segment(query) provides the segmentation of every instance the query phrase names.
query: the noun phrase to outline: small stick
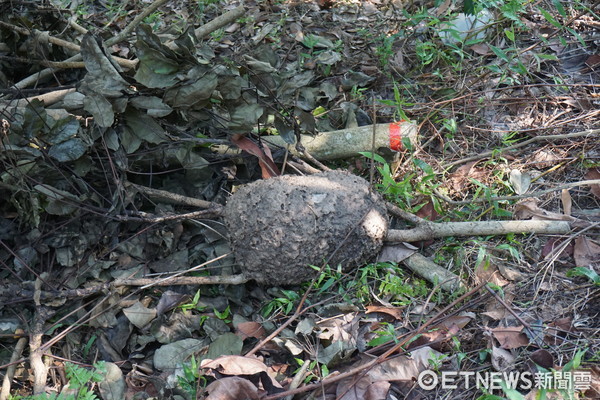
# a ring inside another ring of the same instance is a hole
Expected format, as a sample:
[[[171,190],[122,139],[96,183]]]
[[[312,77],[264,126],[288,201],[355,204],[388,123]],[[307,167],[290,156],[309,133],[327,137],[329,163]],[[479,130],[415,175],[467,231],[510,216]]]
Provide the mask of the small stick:
[[[27,343],[27,337],[22,337],[18,340],[10,360],[9,365],[6,370],[0,391],[0,400],[7,400],[10,394],[11,382],[14,376],[16,369],[16,363],[20,358],[24,350]],[[19,328],[15,334],[24,333]]]
[[[585,136],[600,136],[600,129],[592,129],[584,131],[575,132],[568,134],[546,135],[536,136],[528,140],[507,147],[481,153],[475,156],[465,158],[448,163],[444,165],[444,169],[447,169],[455,165],[466,163],[466,162],[478,160],[507,152],[508,151],[523,147],[535,142],[542,141],[548,141],[573,138]]]
[[[497,235],[505,235],[511,233],[565,234],[572,230],[570,223],[565,221],[520,220],[513,220],[509,221],[496,221],[464,222],[428,223],[421,224],[412,229],[402,230],[389,230],[385,240],[389,242],[412,242],[437,238],[453,236],[474,236]]]

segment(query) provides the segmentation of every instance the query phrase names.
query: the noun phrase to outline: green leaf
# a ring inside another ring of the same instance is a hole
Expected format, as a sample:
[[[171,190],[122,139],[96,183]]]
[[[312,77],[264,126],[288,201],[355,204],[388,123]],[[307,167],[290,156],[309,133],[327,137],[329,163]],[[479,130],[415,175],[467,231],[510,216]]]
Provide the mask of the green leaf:
[[[372,153],[373,152],[360,152],[358,153],[368,158],[373,159],[378,162],[384,164],[388,163],[386,161],[381,155]]]
[[[600,285],[600,275],[598,274],[594,271],[590,269],[583,267],[577,267],[567,271],[567,277],[572,277],[579,276],[586,277],[592,281],[595,285]]]
[[[393,336],[387,335],[383,335],[377,337],[373,339],[366,344],[369,346],[374,347],[393,341],[395,338]]]
[[[579,350],[575,355],[573,359],[563,366],[563,371],[572,371],[577,369],[580,368],[582,359],[588,349],[586,347],[585,349]]]
[[[105,97],[97,93],[88,93],[83,100],[84,106],[84,110],[90,113],[94,117],[94,121],[101,127],[105,128],[109,127],[113,124],[115,116],[112,105]]]
[[[217,339],[210,344],[205,358],[214,359],[220,356],[227,355],[237,355],[241,354],[243,342],[238,336],[230,332],[226,332],[218,337]]]
[[[516,41],[515,40],[515,35],[513,30],[511,29],[504,29],[504,32],[507,38],[512,42]]]
[[[471,15],[475,15],[475,5],[473,0],[464,0],[463,7],[463,12],[466,14]]]
[[[510,63],[510,59],[506,53],[501,49],[497,47],[490,44],[488,44],[488,45],[496,55],[499,58],[508,63],[509,61]]]
[[[163,129],[159,123],[153,118],[147,114],[140,111],[132,107],[131,106],[123,116],[126,125],[134,135],[140,139],[153,144],[158,144],[168,140]]]
[[[41,101],[37,99],[32,99],[27,105],[24,112],[23,119],[22,129],[24,133],[25,137],[30,138],[37,136],[40,131],[45,127],[45,123],[47,115],[45,110],[44,105]]]
[[[525,397],[519,392],[515,389],[508,387],[507,383],[503,381],[500,384],[503,390],[503,391],[509,400],[525,400]]]
[[[48,155],[53,158],[60,162],[66,162],[73,161],[78,159],[86,153],[88,147],[81,139],[77,138],[73,138],[58,144],[51,146],[48,152]]]
[[[173,107],[191,107],[210,98],[217,87],[218,83],[218,78],[216,74],[212,73],[205,73],[207,74],[202,74],[198,77],[193,77],[172,88],[168,89],[165,94],[164,99],[166,103]]]
[[[286,143],[291,144],[295,144],[296,140],[295,132],[293,127],[288,124],[286,120],[284,120],[278,113],[274,117],[274,125],[277,130],[279,134]]]
[[[553,5],[555,6],[559,14],[565,19],[567,18],[567,15],[565,10],[560,0],[552,0]]]
[[[548,22],[557,28],[562,29],[563,27],[551,14],[544,9],[540,7],[539,10],[540,12],[547,21]]]

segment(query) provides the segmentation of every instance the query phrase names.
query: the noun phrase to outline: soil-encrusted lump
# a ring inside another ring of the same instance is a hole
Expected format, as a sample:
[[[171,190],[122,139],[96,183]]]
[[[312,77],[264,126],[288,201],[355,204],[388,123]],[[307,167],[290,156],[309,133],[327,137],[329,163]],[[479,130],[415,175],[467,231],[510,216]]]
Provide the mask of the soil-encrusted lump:
[[[258,181],[241,187],[230,199],[225,209],[225,222],[229,232],[231,245],[237,262],[247,277],[264,284],[275,285],[297,284],[314,278],[318,272],[309,265],[321,267],[326,260],[333,269],[340,265],[347,271],[372,259],[380,250],[388,228],[388,219],[385,205],[379,194],[369,190],[369,183],[361,178],[345,172],[331,171],[308,176],[285,176]]]

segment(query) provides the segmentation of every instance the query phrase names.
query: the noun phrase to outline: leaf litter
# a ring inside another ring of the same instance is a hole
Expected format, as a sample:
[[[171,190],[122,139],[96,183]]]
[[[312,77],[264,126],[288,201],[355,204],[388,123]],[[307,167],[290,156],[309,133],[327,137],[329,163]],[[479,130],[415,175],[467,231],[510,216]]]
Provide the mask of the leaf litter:
[[[446,304],[413,292],[391,293],[382,286],[368,287],[368,310],[340,284],[346,279],[332,270],[322,289],[291,317],[283,312],[287,304],[299,305],[278,289],[253,286],[134,291],[120,286],[99,297],[86,296],[85,288],[114,280],[180,271],[231,252],[221,223],[213,220],[148,223],[139,215],[174,215],[188,210],[125,190],[124,181],[152,185],[171,192],[221,203],[233,184],[278,175],[284,151],[275,148],[272,152],[257,138],[272,122],[287,143],[295,143],[299,125],[303,132],[329,131],[357,123],[371,114],[371,98],[394,99],[391,76],[408,75],[403,112],[432,126],[430,133],[438,142],[419,150],[424,161],[438,167],[443,157],[457,161],[511,140],[510,132],[542,136],[548,128],[558,135],[593,127],[594,101],[585,85],[597,78],[594,55],[583,54],[581,43],[570,44],[551,34],[543,52],[567,73],[568,96],[561,87],[540,89],[514,71],[524,68],[546,80],[558,73],[555,66],[525,51],[523,61],[509,58],[500,41],[476,43],[470,49],[497,60],[483,67],[495,72],[503,61],[510,75],[486,80],[445,69],[442,59],[417,58],[418,47],[430,33],[423,24],[406,29],[393,3],[367,2],[364,7],[344,2],[249,4],[245,23],[240,20],[201,42],[190,27],[168,30],[182,21],[167,17],[156,26],[140,24],[132,40],[105,47],[106,36],[61,29],[52,32],[80,45],[84,70],[64,70],[58,79],[76,90],[54,105],[35,99],[22,103],[4,102],[2,149],[0,228],[2,268],[0,298],[1,327],[10,349],[17,329],[25,327],[30,339],[41,338],[56,352],[62,351],[55,343],[70,342],[82,351],[59,355],[92,365],[95,355],[111,361],[100,395],[104,398],[129,398],[137,391],[162,397],[185,376],[184,363],[197,356],[199,366],[195,373],[207,379],[206,398],[274,398],[286,390],[315,391],[344,399],[385,398],[393,391],[409,395],[420,372],[433,368],[459,369],[457,358],[465,352],[489,351],[483,366],[499,371],[517,367],[514,349],[542,346],[534,336],[539,330],[550,355],[522,354],[549,368],[563,368],[564,347],[582,340],[591,347],[597,338],[597,289],[582,278],[567,280],[563,272],[571,264],[597,274],[600,250],[592,230],[564,240],[525,238],[524,247],[534,252],[531,258],[516,261],[503,253],[502,245],[487,238],[479,248],[466,241],[455,265],[474,283],[491,281],[503,289],[503,299],[462,305],[463,316],[438,313]],[[507,153],[502,166],[495,165],[491,156],[464,162],[449,175],[449,195],[456,201],[467,199],[482,186],[492,187],[501,173],[517,195],[530,195],[548,183],[598,179],[597,167],[567,168],[559,163],[576,154],[598,161],[598,133],[587,140],[561,139],[560,145],[529,149],[529,153]],[[3,101],[29,95],[9,88],[44,59],[65,59],[62,48],[19,35],[3,24],[2,51],[13,56],[29,47],[30,63],[2,61]],[[512,210],[522,218],[571,221],[583,211],[597,211],[597,183],[556,197],[546,195],[541,203],[525,199]],[[476,95],[459,104],[462,112],[440,107],[446,121],[460,119],[460,135],[441,135],[429,112],[444,104],[446,93],[466,94],[463,77]],[[93,4],[87,17],[118,31],[127,26],[131,17],[95,12]],[[220,13],[219,5],[197,13],[182,4],[166,3],[171,15],[202,15],[202,24]],[[17,15],[30,25],[49,28],[49,21],[36,11],[20,15],[16,8],[3,23],[14,23]],[[79,290],[74,300],[37,298],[39,284],[47,290]],[[208,146],[225,140],[253,156],[215,154]],[[389,271],[413,286],[420,286],[394,265],[383,265],[371,279],[379,283]],[[537,14],[520,20],[546,35],[555,24]],[[201,272],[208,275],[233,271],[233,259],[225,257]],[[63,320],[43,319],[43,332],[24,322],[45,316],[44,307],[65,316]],[[113,60],[108,49],[136,58],[134,71]],[[531,284],[519,284],[505,273],[512,263]],[[279,303],[273,316],[259,315],[260,305],[276,299]],[[376,117],[393,119],[394,105],[381,103]],[[411,174],[408,163],[395,159],[398,175]],[[583,15],[579,20],[582,35],[594,24]],[[438,317],[429,332],[419,332],[419,325]],[[294,373],[302,361],[303,374],[294,384]],[[58,7],[50,13],[67,27]],[[439,17],[449,12],[447,3],[434,12]],[[315,117],[317,105],[327,110],[326,117]],[[480,367],[473,357],[461,369]],[[406,250],[396,250],[392,256],[399,262]],[[538,101],[544,91],[555,103]],[[593,384],[599,380],[598,370],[590,369]],[[120,6],[135,15],[132,3]],[[436,67],[430,75],[420,65]],[[10,354],[4,353],[1,364],[7,365]],[[25,375],[15,375],[17,382],[26,382]],[[47,80],[37,87],[54,87]]]

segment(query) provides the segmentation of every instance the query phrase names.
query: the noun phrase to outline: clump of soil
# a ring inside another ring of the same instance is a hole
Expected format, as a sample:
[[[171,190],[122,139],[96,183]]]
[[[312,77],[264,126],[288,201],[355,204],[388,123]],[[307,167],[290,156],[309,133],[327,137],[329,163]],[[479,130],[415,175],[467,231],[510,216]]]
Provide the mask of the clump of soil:
[[[308,176],[284,176],[255,182],[241,187],[229,200],[224,214],[234,255],[245,276],[260,283],[274,285],[296,284],[312,279],[318,272],[308,265],[320,267],[326,260],[331,267],[342,266],[346,271],[366,262],[379,252],[388,228],[388,219],[385,204],[379,194],[369,190],[369,183],[361,178],[345,172],[331,171]]]

